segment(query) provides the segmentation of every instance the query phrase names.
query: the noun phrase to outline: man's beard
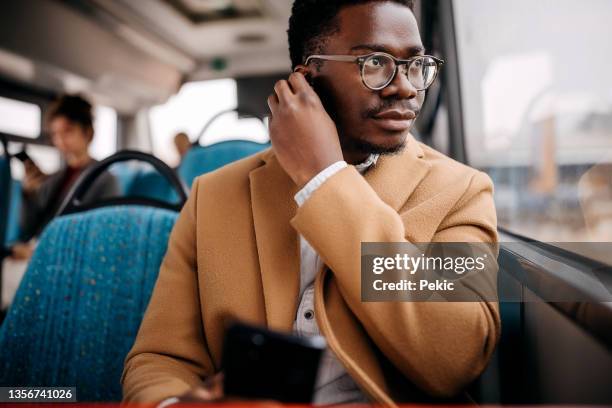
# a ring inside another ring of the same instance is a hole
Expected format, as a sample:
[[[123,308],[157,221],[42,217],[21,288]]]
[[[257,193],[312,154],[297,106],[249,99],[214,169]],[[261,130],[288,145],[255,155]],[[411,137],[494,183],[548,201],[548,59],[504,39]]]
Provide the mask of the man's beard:
[[[397,145],[391,146],[382,146],[375,144],[369,142],[360,138],[355,138],[351,137],[347,139],[349,140],[344,140],[341,142],[343,151],[349,151],[367,154],[392,155],[400,153],[406,146],[407,136],[402,143]]]
[[[348,136],[347,132],[343,132],[339,125],[341,123],[336,104],[332,102],[335,99],[328,93],[326,88],[314,83],[315,90],[319,96],[325,109],[336,125],[340,134],[340,141],[343,152],[353,152],[367,154],[392,155],[400,153],[405,147],[408,139],[408,134],[404,139],[401,144],[392,146],[382,146],[368,142],[367,140],[356,135],[352,135]],[[397,98],[391,98],[382,101],[378,106],[370,106],[361,113],[361,119],[367,120],[373,117],[378,113],[386,109],[394,107],[404,107],[405,101],[398,100]],[[417,117],[420,111],[415,110]]]

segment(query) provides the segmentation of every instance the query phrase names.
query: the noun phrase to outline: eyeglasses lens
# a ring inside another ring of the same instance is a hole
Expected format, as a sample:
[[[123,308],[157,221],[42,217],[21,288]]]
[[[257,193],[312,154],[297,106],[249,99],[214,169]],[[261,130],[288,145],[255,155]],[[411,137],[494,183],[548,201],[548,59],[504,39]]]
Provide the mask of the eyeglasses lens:
[[[363,73],[364,81],[369,88],[376,89],[380,89],[385,87],[392,81],[395,71],[396,66],[393,59],[384,55],[373,55],[366,59],[363,66]],[[408,67],[403,67],[402,72],[404,72],[412,85],[418,90],[422,90],[426,89],[432,84],[436,77],[438,66],[436,62],[433,58],[425,56],[412,60]]]

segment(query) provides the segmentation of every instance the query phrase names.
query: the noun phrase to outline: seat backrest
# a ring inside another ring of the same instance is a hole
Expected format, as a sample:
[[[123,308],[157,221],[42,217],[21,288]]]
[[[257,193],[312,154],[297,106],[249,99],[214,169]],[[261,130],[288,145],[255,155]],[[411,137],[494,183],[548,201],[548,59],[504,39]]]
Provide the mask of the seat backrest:
[[[115,206],[62,216],[52,221],[44,232],[5,320],[0,328],[0,386],[76,386],[78,401],[119,401],[121,397],[120,377],[125,357],[132,345],[149,300],[177,213],[169,210],[144,206]]]
[[[8,229],[8,225],[10,201],[9,202],[11,184],[10,165],[8,156],[2,155],[0,158],[0,241],[4,246],[6,243],[6,234]]]
[[[6,235],[6,242],[9,246],[19,239],[20,231],[20,226],[19,226],[22,201],[22,186],[19,180],[12,179],[10,183],[10,200],[8,212]]]
[[[270,147],[270,143],[265,144],[242,140],[230,140],[206,146],[195,146],[190,149],[183,159],[178,171],[179,175],[188,187],[191,185],[195,177],[215,170],[228,164],[259,152]]]
[[[0,156],[0,242],[7,248],[19,239],[19,226],[22,195],[21,182],[11,178],[10,159],[6,156]]]
[[[125,195],[128,196],[136,196],[170,202],[177,202],[178,198],[177,194],[167,180],[160,174],[154,171],[144,170],[137,174]]]
[[[147,198],[170,202],[178,202],[178,196],[166,178],[154,169],[149,166],[143,166],[143,163],[119,162],[110,167],[110,172],[118,179],[122,196]]]
[[[128,162],[121,162],[117,163],[110,167],[109,172],[114,176],[117,181],[119,185],[121,195],[127,195],[128,192],[133,184],[134,180],[137,176],[141,170],[141,166],[136,166],[132,163]]]

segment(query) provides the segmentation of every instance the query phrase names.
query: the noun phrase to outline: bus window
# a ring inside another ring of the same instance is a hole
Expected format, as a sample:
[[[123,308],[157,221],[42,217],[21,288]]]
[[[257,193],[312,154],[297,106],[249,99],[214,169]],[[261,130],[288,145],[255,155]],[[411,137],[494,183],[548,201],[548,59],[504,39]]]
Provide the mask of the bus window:
[[[180,132],[185,132],[193,143],[207,122],[219,113],[237,107],[237,88],[235,79],[223,79],[188,83],[183,86],[180,91],[165,104],[154,107],[150,110],[150,121],[154,155],[171,165],[177,165],[179,161],[179,156],[173,144],[175,135]],[[238,120],[237,114],[226,114],[216,120],[208,130],[201,141],[202,145],[209,145],[220,141],[232,139],[249,140],[257,142],[267,142],[268,138],[266,129],[258,119],[246,118]]]
[[[108,107],[99,105],[94,108],[94,138],[89,148],[90,153],[93,158],[97,160],[101,160],[111,155],[117,151],[117,115],[115,109]]]
[[[35,104],[8,98],[0,97],[0,133],[19,136],[34,139],[38,138],[41,133],[41,110],[39,106]]]
[[[612,31],[608,18],[612,13],[612,1],[594,0],[579,3],[569,0],[557,0],[494,2],[487,0],[461,0],[453,3],[459,64],[466,149],[469,164],[485,171],[491,176],[495,184],[499,226],[505,230],[542,241],[554,242],[589,241],[610,241],[612,237],[612,78],[609,71],[612,60],[609,41]]]

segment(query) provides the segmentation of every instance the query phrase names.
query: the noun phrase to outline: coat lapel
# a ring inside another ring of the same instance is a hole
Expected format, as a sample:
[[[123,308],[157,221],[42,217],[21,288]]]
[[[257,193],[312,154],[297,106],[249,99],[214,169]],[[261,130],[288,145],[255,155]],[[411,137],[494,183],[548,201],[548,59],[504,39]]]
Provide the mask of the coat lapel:
[[[319,285],[316,285],[315,297],[322,300],[324,311],[316,314],[324,321],[319,323],[326,332],[330,346],[349,370],[368,395],[376,401],[387,406],[394,406],[383,368],[372,343],[368,338],[363,328],[345,303],[333,278],[333,273],[328,271],[331,279],[325,279],[325,269],[318,279]],[[423,160],[424,152],[413,137],[409,136],[406,147],[401,154],[381,157],[376,166],[365,174],[365,178],[380,198],[395,210],[399,212],[417,187],[429,172],[431,166]]]
[[[416,140],[409,134],[404,150],[400,154],[381,157],[375,167],[365,174],[365,178],[380,198],[398,212],[430,170],[430,166],[426,161],[422,160],[424,153]]]
[[[257,249],[261,271],[267,323],[269,328],[284,331],[291,331],[295,317],[299,293],[300,271],[300,252],[297,232],[291,226],[290,221],[297,211],[297,206],[293,197],[298,191],[297,187],[281,167],[271,150],[262,155],[266,164],[250,172],[250,189]]]

